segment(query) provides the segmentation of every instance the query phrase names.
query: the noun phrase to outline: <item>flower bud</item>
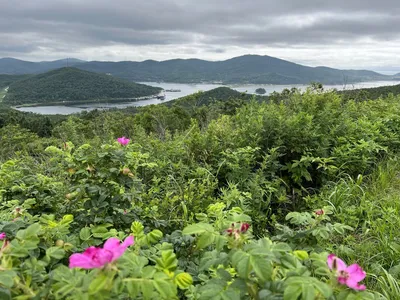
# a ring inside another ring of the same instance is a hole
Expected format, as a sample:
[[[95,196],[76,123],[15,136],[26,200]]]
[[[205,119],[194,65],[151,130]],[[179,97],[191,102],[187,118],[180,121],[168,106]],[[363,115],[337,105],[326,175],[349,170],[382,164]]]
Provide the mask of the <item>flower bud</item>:
[[[127,175],[132,172],[131,171],[129,168],[128,168],[126,167],[122,169],[122,173],[123,175]]]
[[[240,232],[242,233],[246,233],[248,230],[250,226],[251,225],[247,223],[243,223],[242,225],[241,223]]]
[[[324,210],[322,209],[315,211],[315,214],[319,216],[324,214]]]

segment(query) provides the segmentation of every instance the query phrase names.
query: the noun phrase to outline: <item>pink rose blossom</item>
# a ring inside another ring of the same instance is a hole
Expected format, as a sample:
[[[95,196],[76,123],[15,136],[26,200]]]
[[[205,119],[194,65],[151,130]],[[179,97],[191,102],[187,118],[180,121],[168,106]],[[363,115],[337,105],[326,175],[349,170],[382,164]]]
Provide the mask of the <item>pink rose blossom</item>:
[[[327,259],[327,263],[330,269],[336,272],[337,279],[340,284],[345,285],[355,290],[366,290],[366,285],[360,285],[359,282],[363,280],[366,276],[366,274],[361,267],[357,264],[353,264],[348,266],[340,259],[333,254],[330,254]]]
[[[88,248],[82,253],[76,253],[70,256],[69,262],[69,268],[74,268],[76,267],[85,269],[100,268],[109,263],[111,263],[121,257],[128,247],[134,243],[134,236],[128,236],[124,242],[120,243],[120,240],[116,238],[111,238],[107,240],[102,248],[93,246]]]
[[[127,145],[130,141],[130,139],[129,139],[124,136],[122,137],[117,139],[118,143],[119,143],[124,146]]]
[[[0,235],[0,240],[2,240],[6,238],[6,233],[5,232],[1,232]]]

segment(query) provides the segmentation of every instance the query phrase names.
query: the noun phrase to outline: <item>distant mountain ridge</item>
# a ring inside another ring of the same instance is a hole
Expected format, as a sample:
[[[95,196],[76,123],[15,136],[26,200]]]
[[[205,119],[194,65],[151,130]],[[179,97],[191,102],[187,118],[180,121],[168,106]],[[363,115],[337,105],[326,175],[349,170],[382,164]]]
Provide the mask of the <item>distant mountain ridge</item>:
[[[222,61],[209,61],[197,59],[175,59],[163,61],[148,60],[141,62],[128,61],[114,62],[91,61],[87,62],[73,59],[69,60],[70,65],[83,70],[100,73],[107,73],[117,77],[127,79],[132,81],[153,82],[199,83],[204,82],[215,82],[231,84],[236,83],[275,84],[306,84],[315,81],[327,84],[345,84],[365,81],[386,80],[392,80],[400,75],[390,76],[367,70],[342,70],[326,67],[311,67],[305,66],[270,56],[246,55]],[[8,59],[0,59],[0,74],[26,74],[39,73],[65,66],[67,59],[51,62],[42,62],[36,63],[6,58]]]
[[[29,74],[34,74],[43,73],[52,70],[70,66],[75,66],[81,63],[84,63],[85,61],[73,58],[68,58],[52,61],[31,62],[17,59],[13,58],[0,58],[0,74],[16,75]]]

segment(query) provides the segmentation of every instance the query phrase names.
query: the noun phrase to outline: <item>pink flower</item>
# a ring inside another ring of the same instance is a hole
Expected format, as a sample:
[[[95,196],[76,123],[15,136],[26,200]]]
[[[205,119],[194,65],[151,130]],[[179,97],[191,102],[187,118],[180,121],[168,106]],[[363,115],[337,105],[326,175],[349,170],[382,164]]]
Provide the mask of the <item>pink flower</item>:
[[[120,144],[124,146],[128,144],[130,141],[130,139],[129,139],[124,136],[122,137],[117,139],[117,140]]]
[[[317,215],[323,215],[324,214],[324,210],[322,209],[318,210],[316,210],[315,213]]]
[[[107,240],[102,248],[93,246],[88,248],[82,253],[76,253],[70,256],[69,262],[69,268],[74,268],[76,267],[85,269],[100,268],[107,264],[112,262],[116,260],[121,257],[128,247],[134,243],[134,236],[128,236],[123,243],[120,243],[120,240],[116,238],[111,238]]]
[[[327,261],[328,267],[332,270],[336,272],[337,279],[340,284],[345,285],[355,290],[366,290],[366,285],[360,285],[359,282],[363,280],[366,276],[366,274],[361,267],[357,264],[353,264],[348,266],[340,259],[333,254],[329,254]]]
[[[5,232],[1,232],[0,235],[0,240],[2,240],[6,238],[6,233]]]

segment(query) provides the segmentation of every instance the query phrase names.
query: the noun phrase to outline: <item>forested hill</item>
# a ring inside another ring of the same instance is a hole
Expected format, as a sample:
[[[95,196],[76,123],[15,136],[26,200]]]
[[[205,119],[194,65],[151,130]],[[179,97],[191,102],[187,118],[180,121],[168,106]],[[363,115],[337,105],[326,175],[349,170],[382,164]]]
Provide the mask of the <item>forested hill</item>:
[[[28,78],[31,75],[8,75],[0,74],[0,88],[4,88],[10,85],[11,83]]]
[[[86,62],[75,60],[69,60],[70,66],[89,71],[100,73],[109,73],[115,76],[133,81],[150,82],[159,82],[157,81],[188,83],[211,82],[234,83],[287,84],[307,84],[311,82],[320,82],[324,84],[345,84],[357,82],[377,80],[391,80],[396,76],[389,76],[366,70],[342,70],[325,67],[310,67],[269,56],[245,55],[222,61],[208,61],[196,59],[175,59],[163,61],[148,60],[141,62],[128,61],[116,62],[108,62],[96,61]],[[33,63],[8,58],[0,60],[0,74],[14,74],[37,73],[67,65],[66,60],[51,62]]]
[[[162,89],[146,85],[134,83],[103,74],[99,74],[81,70],[74,68],[63,68],[30,77],[26,79],[17,81],[11,84],[3,102],[14,105],[25,104],[46,104],[60,102],[76,103],[89,100],[110,101],[115,101],[123,99],[140,97],[158,94]]]
[[[254,97],[253,95],[242,93],[227,87],[219,87],[208,91],[195,93],[172,101],[166,102],[166,105],[170,106],[174,105],[184,107],[195,107],[206,106],[218,101],[243,100],[249,100]]]

